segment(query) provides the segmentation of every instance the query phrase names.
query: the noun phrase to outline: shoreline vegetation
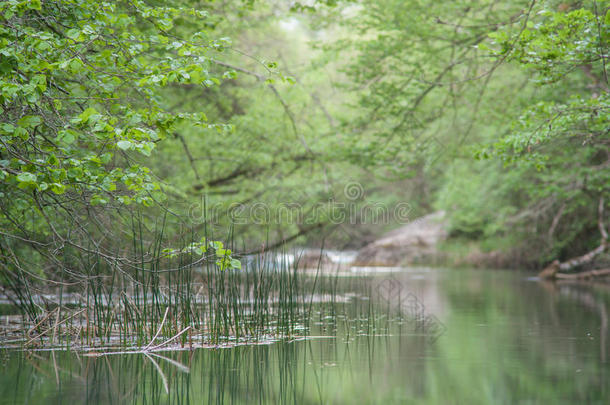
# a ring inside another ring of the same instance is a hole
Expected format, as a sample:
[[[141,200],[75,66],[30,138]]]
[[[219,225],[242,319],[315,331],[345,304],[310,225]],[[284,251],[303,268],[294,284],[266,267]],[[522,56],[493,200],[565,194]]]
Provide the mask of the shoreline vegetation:
[[[352,268],[342,263],[322,264],[322,252],[315,267],[301,265],[301,254],[276,253],[249,256],[243,270],[221,270],[215,265],[200,267],[186,265],[179,270],[179,279],[166,272],[160,274],[153,271],[140,279],[115,272],[96,275],[97,282],[87,281],[86,296],[69,290],[79,291],[78,282],[64,292],[47,291],[43,294],[21,296],[22,301],[4,295],[2,307],[5,321],[0,326],[0,349],[33,351],[64,350],[82,353],[87,356],[134,354],[146,355],[161,351],[191,350],[205,348],[227,348],[245,345],[258,345],[330,337],[311,335],[312,323],[334,330],[341,324],[346,331],[358,331],[357,336],[382,336],[389,333],[415,333],[435,339],[442,325],[428,319],[416,297],[410,307],[404,308],[401,302],[393,303],[373,281],[362,283]],[[386,274],[391,268],[371,273],[370,267],[364,274]],[[346,293],[338,291],[339,278],[343,282]]]
[[[368,306],[358,308],[357,313],[341,313],[341,305],[353,298],[353,290],[346,296],[337,291],[338,278],[343,275],[356,276],[359,268],[372,275],[411,266],[460,267],[488,267],[490,259],[502,264],[496,253],[476,255],[472,246],[465,248],[447,235],[444,213],[434,213],[387,234],[359,251],[345,252],[310,249],[286,251],[288,245],[255,254],[241,255],[234,253],[234,242],[222,243],[207,235],[197,241],[181,242],[182,249],[162,248],[168,243],[165,219],[153,227],[145,226],[141,216],[133,216],[131,252],[121,261],[115,257],[91,254],[76,254],[55,274],[61,276],[42,284],[18,271],[2,291],[5,321],[0,327],[0,349],[33,351],[64,350],[81,352],[88,356],[135,354],[149,355],[155,352],[254,345],[309,339],[310,323],[317,318],[332,319],[331,323],[357,321],[366,323],[366,330],[386,329],[409,316],[399,309],[394,318],[390,314],[395,308],[379,306],[379,293],[370,286],[357,286],[358,294],[369,302]],[[541,281],[556,280],[564,282],[597,279],[603,282],[610,271],[595,270],[578,273],[559,273],[560,265],[557,261],[539,275]],[[374,258],[391,257],[394,262],[363,261],[373,250]],[[603,221],[603,201],[600,201],[600,232],[606,237]],[[589,260],[586,255],[571,262],[585,264]],[[78,268],[87,269],[86,273],[74,272]],[[607,239],[602,238],[601,252]],[[182,235],[195,235],[192,230]]]
[[[288,253],[285,248],[237,257],[232,251],[233,243],[207,242],[207,236],[196,242],[186,243],[183,249],[162,249],[164,230],[154,229],[152,243],[144,237],[141,224],[134,219],[132,253],[121,264],[101,255],[77,255],[71,258],[72,263],[56,272],[56,278],[41,284],[18,272],[8,285],[2,288],[2,308],[4,321],[0,325],[0,349],[33,351],[64,350],[81,352],[89,356],[128,354],[151,354],[155,352],[230,347],[309,339],[310,323],[323,320],[330,323],[358,324],[357,329],[367,331],[386,330],[409,316],[398,309],[379,304],[377,294],[372,285],[348,285],[349,295],[337,291],[338,279],[353,256],[337,252],[339,262],[327,260],[324,250]],[[354,307],[350,301],[355,296],[362,297],[364,303]],[[343,312],[343,305],[350,302],[350,316]],[[86,268],[86,273],[75,273],[74,268]],[[228,260],[239,261],[229,266],[224,263]]]

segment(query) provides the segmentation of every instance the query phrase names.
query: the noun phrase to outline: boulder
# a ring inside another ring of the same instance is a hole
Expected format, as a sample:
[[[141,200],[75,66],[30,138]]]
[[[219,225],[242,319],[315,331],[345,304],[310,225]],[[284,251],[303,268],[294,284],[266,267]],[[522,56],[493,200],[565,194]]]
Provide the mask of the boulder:
[[[362,248],[359,252],[353,264],[357,266],[396,266],[423,263],[437,262],[439,258],[438,243],[444,240],[448,236],[447,225],[444,211],[439,211],[419,218],[407,224],[384,235],[380,238]]]
[[[303,269],[308,269],[317,268],[318,266],[323,267],[328,266],[333,264],[333,263],[329,256],[325,253],[321,253],[320,250],[307,250],[297,257],[298,262],[297,267]]]

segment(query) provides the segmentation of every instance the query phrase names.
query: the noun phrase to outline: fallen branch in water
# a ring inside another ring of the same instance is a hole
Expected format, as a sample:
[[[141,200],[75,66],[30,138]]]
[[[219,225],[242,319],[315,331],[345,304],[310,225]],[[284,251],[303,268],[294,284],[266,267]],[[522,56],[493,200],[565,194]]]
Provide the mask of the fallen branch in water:
[[[597,256],[605,251],[608,246],[608,234],[603,223],[604,213],[604,197],[599,199],[598,212],[598,226],[601,236],[601,241],[599,246],[593,250],[581,256],[569,260],[563,263],[558,260],[554,261],[538,274],[541,279],[561,279],[574,280],[610,276],[610,269],[606,269],[586,271],[578,273],[560,273],[559,270],[564,271],[573,269],[584,264],[592,262]]]
[[[159,350],[171,342],[175,340],[186,332],[191,329],[191,326],[188,326],[171,338],[166,341],[155,346],[151,348],[152,340],[146,347],[139,349],[119,351],[109,352],[98,352],[88,353],[84,356],[94,357],[98,357],[112,355],[135,354],[148,354],[154,351]]]
[[[557,273],[555,277],[558,279],[567,280],[579,280],[586,279],[603,277],[610,276],[610,269],[601,269],[597,270],[594,270],[571,274]]]
[[[161,332],[167,317],[169,310],[169,305],[166,309],[164,316],[160,325],[155,335],[149,343],[143,350],[143,351],[147,351],[157,338]]]
[[[152,363],[158,372],[162,380],[166,394],[170,393],[169,392],[169,387],[167,379],[161,368],[155,360],[145,351],[143,353]]]

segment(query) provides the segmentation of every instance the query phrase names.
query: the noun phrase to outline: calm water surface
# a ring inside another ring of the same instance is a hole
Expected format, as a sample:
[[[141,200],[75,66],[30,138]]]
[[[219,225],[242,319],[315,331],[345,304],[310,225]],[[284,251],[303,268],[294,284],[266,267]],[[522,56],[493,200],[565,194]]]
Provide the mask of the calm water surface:
[[[316,310],[309,339],[264,345],[176,352],[160,352],[155,355],[130,354],[94,358],[64,351],[48,352],[0,352],[0,404],[392,404],[610,404],[610,367],[608,361],[608,310],[610,302],[610,287],[578,284],[542,284],[519,272],[411,269],[405,269],[400,272],[339,277],[337,287],[349,300]],[[415,305],[437,323],[427,330],[415,321],[396,318],[395,311],[409,312]],[[374,305],[362,294],[363,286],[381,298],[381,305]],[[380,313],[373,321],[363,319],[362,308]]]

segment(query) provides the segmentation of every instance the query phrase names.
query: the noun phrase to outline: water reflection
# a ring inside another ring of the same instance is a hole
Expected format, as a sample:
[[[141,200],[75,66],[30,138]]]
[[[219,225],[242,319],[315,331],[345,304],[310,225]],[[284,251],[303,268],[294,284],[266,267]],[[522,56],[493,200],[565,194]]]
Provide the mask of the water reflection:
[[[610,296],[608,288],[578,284],[547,285],[528,280],[518,274],[498,272],[488,273],[453,271],[449,272],[401,274],[399,281],[447,326],[445,334],[433,342],[400,321],[370,326],[349,317],[362,313],[355,308],[369,305],[364,298],[336,304],[334,310],[347,316],[326,317],[330,308],[321,307],[312,321],[312,335],[325,337],[269,345],[245,346],[223,349],[109,356],[95,358],[68,352],[2,353],[0,404],[107,404],[281,404],[422,403],[427,404],[608,403],[610,384],[608,376],[608,327],[607,312]],[[361,278],[340,279],[344,290],[358,289],[358,294],[374,285],[369,276],[364,282]]]

